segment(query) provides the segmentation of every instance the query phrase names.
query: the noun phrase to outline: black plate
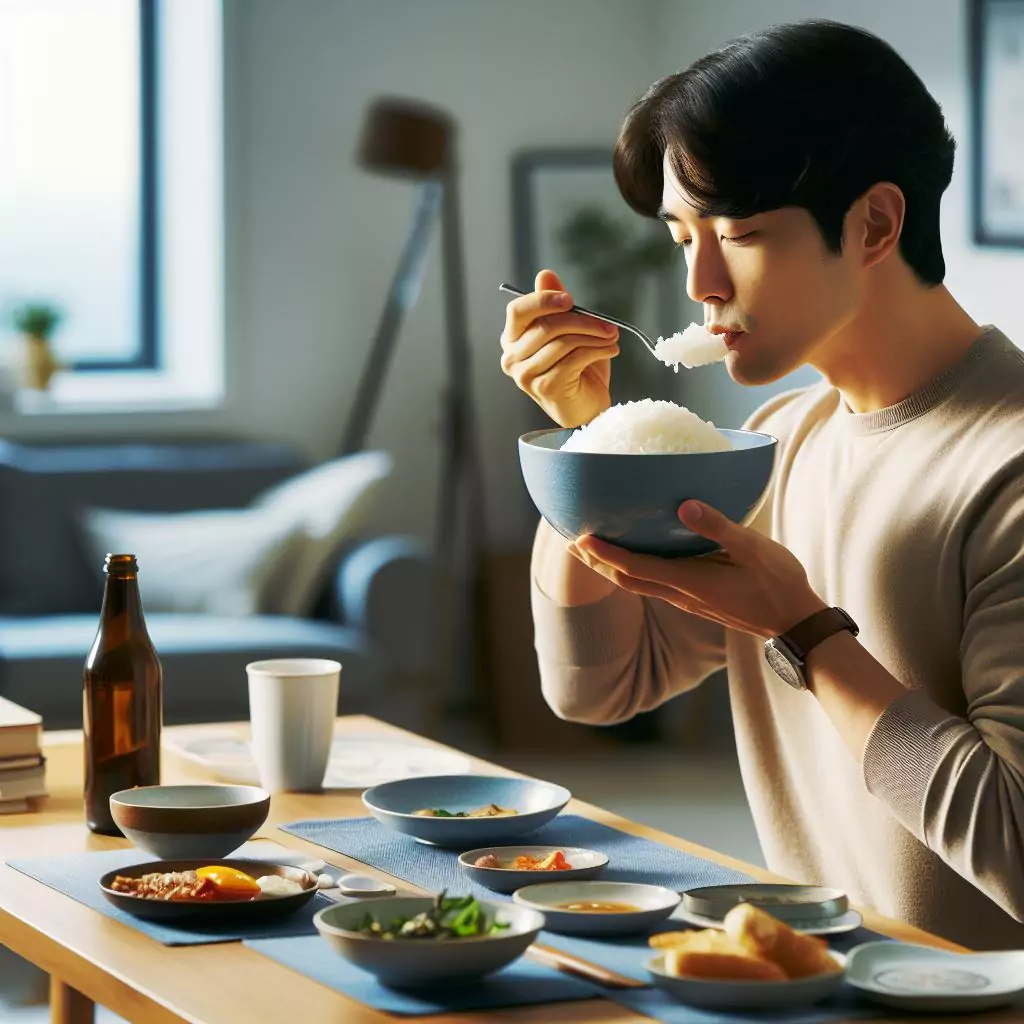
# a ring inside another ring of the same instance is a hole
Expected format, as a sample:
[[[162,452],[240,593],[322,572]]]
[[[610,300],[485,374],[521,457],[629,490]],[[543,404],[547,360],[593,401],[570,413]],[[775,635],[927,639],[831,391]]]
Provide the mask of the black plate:
[[[190,859],[154,861],[106,872],[98,881],[106,898],[119,909],[142,919],[164,921],[188,921],[195,925],[233,921],[255,922],[291,914],[310,901],[318,889],[317,875],[300,868],[246,859]],[[176,902],[151,899],[115,891],[109,888],[116,876],[134,878],[149,873],[193,870],[212,865],[232,867],[257,879],[267,875],[275,875],[298,882],[304,888],[301,893],[283,896],[265,896],[249,901]]]

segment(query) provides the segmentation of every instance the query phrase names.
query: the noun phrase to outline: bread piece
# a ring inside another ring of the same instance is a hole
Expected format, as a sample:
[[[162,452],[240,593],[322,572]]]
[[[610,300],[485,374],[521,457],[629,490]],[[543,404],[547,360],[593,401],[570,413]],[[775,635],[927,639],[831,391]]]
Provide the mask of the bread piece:
[[[664,949],[678,948],[693,952],[716,952],[737,955],[745,955],[745,950],[738,942],[724,932],[716,929],[665,932],[651,936],[648,941],[651,948]]]
[[[787,978],[781,967],[769,960],[757,957],[718,952],[693,951],[679,946],[666,949],[664,959],[666,972],[674,976],[717,979],[757,981],[783,981]]]
[[[777,963],[791,980],[835,972],[841,969],[829,953],[827,944],[818,938],[801,934],[761,909],[749,904],[739,904],[728,912],[723,920],[725,932],[750,954],[769,959]]]

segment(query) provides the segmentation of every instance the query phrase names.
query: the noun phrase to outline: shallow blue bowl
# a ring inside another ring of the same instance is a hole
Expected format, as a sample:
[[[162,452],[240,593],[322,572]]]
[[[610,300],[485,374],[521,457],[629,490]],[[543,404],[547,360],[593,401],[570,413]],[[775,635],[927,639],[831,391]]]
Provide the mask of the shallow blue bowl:
[[[366,790],[362,796],[363,803],[375,818],[387,827],[425,843],[467,849],[501,843],[508,839],[535,830],[555,817],[571,798],[571,793],[563,787],[535,780],[481,775],[447,775],[404,779],[379,785]],[[445,818],[418,816],[413,812],[426,808],[468,812],[491,803],[519,811],[515,815],[487,818]]]
[[[684,500],[699,499],[741,525],[748,523],[759,509],[772,473],[777,440],[770,435],[742,430],[721,430],[734,446],[732,451],[706,453],[650,455],[604,454],[560,451],[572,430],[557,428],[531,431],[519,438],[520,464],[529,494],[544,519],[565,538],[572,541],[585,532],[634,552],[667,557],[690,557],[714,552],[720,546],[690,531],[678,518],[678,509]]]

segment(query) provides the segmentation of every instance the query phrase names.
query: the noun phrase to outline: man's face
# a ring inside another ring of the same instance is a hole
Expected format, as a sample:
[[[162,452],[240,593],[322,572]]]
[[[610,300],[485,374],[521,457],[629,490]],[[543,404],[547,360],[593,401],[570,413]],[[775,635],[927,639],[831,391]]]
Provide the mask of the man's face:
[[[847,245],[839,256],[828,251],[816,222],[807,210],[793,206],[738,220],[721,217],[700,218],[688,199],[665,158],[662,214],[676,243],[683,247],[687,264],[687,291],[693,301],[703,303],[705,325],[720,334],[724,328],[730,350],[725,363],[732,378],[741,384],[756,385],[770,383],[812,360],[814,353],[853,320],[860,303],[861,279]]]

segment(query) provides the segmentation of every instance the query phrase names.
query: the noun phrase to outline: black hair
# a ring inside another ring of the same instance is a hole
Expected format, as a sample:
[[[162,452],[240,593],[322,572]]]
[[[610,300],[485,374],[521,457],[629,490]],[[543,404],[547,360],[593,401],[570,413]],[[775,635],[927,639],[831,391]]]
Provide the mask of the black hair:
[[[791,205],[807,209],[814,218],[831,253],[841,253],[844,217],[853,203],[877,182],[891,182],[903,191],[906,207],[899,248],[905,261],[925,285],[940,285],[945,274],[939,227],[940,200],[951,179],[955,146],[939,105],[916,74],[889,44],[866,30],[830,21],[807,21],[777,26],[739,38],[652,86],[627,114],[614,150],[614,173],[620,192],[634,210],[654,218],[661,206],[664,152],[688,199],[702,215],[741,218]]]

